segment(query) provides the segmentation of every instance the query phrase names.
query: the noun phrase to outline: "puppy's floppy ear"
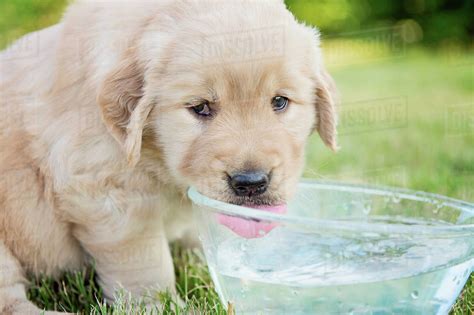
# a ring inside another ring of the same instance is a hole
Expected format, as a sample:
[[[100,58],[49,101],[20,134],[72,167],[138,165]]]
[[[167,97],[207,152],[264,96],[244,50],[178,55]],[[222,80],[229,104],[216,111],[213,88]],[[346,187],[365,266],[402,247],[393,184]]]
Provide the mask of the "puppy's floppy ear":
[[[315,128],[318,132],[325,145],[332,149],[334,151],[338,151],[337,138],[337,122],[338,118],[337,111],[338,96],[334,81],[327,71],[325,69],[321,69],[316,77],[316,116],[316,124]]]
[[[129,165],[133,167],[140,160],[140,155],[143,130],[147,118],[152,108],[153,102],[144,95],[144,66],[140,64],[134,51],[128,51],[119,64],[112,72],[108,74],[99,92],[98,101],[104,123],[111,134],[119,143],[123,148],[126,154]]]

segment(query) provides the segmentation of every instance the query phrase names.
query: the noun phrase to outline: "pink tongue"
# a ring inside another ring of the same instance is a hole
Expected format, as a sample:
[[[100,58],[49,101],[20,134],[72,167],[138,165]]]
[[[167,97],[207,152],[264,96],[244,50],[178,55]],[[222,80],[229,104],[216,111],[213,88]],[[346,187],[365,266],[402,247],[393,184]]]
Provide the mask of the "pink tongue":
[[[274,228],[276,227],[276,223],[260,221],[238,217],[228,216],[229,215],[218,214],[218,222],[226,226],[239,235],[245,238],[258,238],[264,236]],[[252,208],[273,213],[279,214],[283,214],[287,213],[287,207],[286,203],[281,205],[273,206],[249,206]]]

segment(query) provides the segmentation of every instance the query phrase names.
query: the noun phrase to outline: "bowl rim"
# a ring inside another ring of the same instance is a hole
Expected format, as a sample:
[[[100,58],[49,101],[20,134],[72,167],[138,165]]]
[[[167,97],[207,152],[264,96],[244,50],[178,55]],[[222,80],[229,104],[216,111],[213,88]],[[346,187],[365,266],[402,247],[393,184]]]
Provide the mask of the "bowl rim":
[[[474,235],[474,224],[438,225],[429,225],[415,224],[411,225],[399,224],[392,224],[363,221],[359,219],[352,220],[336,219],[320,219],[308,218],[284,214],[277,214],[227,203],[218,200],[212,199],[198,192],[197,188],[191,187],[188,191],[188,195],[194,205],[210,208],[215,212],[220,212],[231,216],[235,216],[267,221],[274,221],[287,224],[303,225],[325,230],[333,229],[356,232],[366,232],[399,234],[436,235],[441,236],[440,233],[447,234],[456,234],[456,236]],[[396,195],[402,199],[434,203],[433,201],[437,200],[436,204],[442,203],[445,206],[449,206],[471,214],[468,218],[474,217],[474,203],[469,202],[456,199],[437,194],[401,188],[397,188],[386,186],[379,186],[363,184],[346,183],[335,181],[307,179],[301,179],[298,183],[298,187],[311,186],[316,186],[321,189],[335,189],[341,191],[362,192],[367,194],[384,195]]]

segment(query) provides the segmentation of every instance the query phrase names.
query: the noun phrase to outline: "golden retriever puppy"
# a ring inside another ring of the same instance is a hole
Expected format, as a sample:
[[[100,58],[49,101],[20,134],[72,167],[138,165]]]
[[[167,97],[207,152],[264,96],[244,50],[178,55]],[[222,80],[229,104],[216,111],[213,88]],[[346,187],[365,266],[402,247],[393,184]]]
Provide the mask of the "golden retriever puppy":
[[[174,273],[168,242],[194,235],[190,201],[186,197],[187,187],[194,186],[208,196],[232,203],[268,207],[284,205],[292,195],[303,167],[305,142],[313,130],[317,130],[328,147],[336,149],[336,117],[332,81],[322,65],[318,32],[298,23],[280,0],[215,0],[82,1],[72,4],[60,24],[27,36],[0,55],[0,266],[0,314],[38,313],[37,308],[27,301],[25,290],[25,272],[55,276],[63,271],[76,269],[94,261],[105,296],[111,298],[119,284],[139,297],[149,287],[174,290]],[[29,54],[16,54],[15,45],[26,43]]]

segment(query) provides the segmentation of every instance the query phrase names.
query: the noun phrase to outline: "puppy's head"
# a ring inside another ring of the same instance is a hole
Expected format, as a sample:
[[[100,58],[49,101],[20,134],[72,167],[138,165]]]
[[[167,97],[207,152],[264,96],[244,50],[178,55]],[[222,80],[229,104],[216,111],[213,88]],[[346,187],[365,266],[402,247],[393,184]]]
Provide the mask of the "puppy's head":
[[[151,21],[133,49],[128,50],[122,62],[104,83],[99,98],[104,120],[110,131],[126,150],[131,165],[139,162],[144,130],[153,136],[153,143],[169,173],[179,186],[196,186],[199,191],[211,197],[236,204],[273,205],[284,203],[293,194],[304,163],[304,148],[308,137],[315,129],[329,148],[336,149],[336,113],[332,81],[322,65],[318,32],[297,23],[281,2],[239,2],[204,9],[198,5],[192,9],[170,8],[167,14]]]

